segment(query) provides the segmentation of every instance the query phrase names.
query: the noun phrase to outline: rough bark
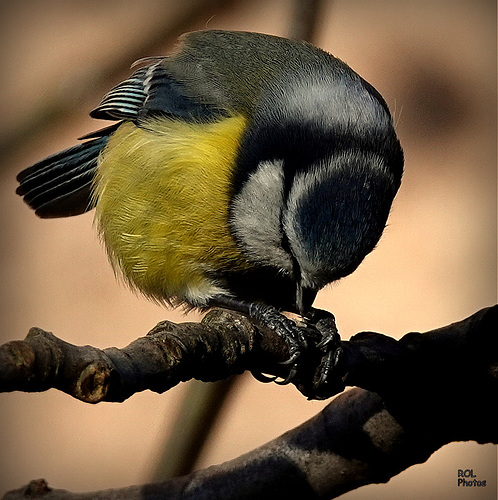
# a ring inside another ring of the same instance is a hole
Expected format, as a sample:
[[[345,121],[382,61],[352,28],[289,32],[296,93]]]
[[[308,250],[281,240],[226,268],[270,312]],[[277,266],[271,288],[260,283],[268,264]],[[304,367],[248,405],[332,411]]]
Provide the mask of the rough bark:
[[[43,496],[48,499],[70,498],[189,499],[223,498],[228,499],[273,498],[283,495],[287,498],[332,498],[365,484],[384,482],[413,464],[422,462],[443,445],[453,441],[474,440],[480,443],[498,443],[498,336],[497,331],[498,305],[478,312],[463,321],[425,333],[409,333],[398,341],[381,334],[364,332],[343,343],[344,353],[341,369],[344,384],[359,386],[337,397],[319,414],[304,424],[259,448],[232,461],[165,482],[82,494],[50,489],[44,480],[37,480],[22,488],[8,493],[6,499]],[[147,388],[161,392],[177,383],[193,376],[202,380],[215,380],[246,369],[270,371],[276,360],[285,358],[286,346],[270,332],[261,332],[238,314],[219,310],[208,315],[201,325],[162,323],[146,336],[122,350],[71,346],[49,334],[31,333],[26,341],[8,343],[1,347],[2,390],[41,390],[55,386],[85,401],[122,400],[138,390]],[[304,394],[310,387],[302,380],[295,383]],[[161,375],[149,366],[170,367]],[[78,366],[72,375],[69,360]],[[472,405],[467,404],[467,394],[472,394]],[[58,359],[57,370],[49,363]],[[63,381],[69,373],[74,379]]]

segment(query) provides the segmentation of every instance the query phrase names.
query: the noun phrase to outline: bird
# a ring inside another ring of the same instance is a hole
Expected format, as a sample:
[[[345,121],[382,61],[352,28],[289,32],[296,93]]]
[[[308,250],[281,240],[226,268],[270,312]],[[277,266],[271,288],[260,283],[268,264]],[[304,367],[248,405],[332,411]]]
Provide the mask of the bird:
[[[253,32],[206,30],[183,34],[169,56],[143,58],[134,64],[131,76],[111,89],[89,116],[114,123],[82,137],[77,145],[43,159],[19,173],[17,192],[40,218],[72,217],[94,209],[97,227],[114,269],[135,289],[162,305],[204,309],[222,307],[238,311],[273,329],[289,346],[290,381],[296,372],[300,354],[307,348],[307,333],[283,313],[295,313],[304,318],[312,316],[314,299],[320,289],[352,273],[376,246],[384,230],[403,173],[404,157],[389,108],[380,93],[343,61],[308,42]],[[331,345],[338,349],[335,332],[325,334],[320,346]]]

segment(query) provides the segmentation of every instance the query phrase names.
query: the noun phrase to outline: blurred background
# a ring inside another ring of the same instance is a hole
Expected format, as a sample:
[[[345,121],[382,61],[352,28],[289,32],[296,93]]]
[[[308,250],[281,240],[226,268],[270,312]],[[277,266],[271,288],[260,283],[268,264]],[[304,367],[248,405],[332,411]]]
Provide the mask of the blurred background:
[[[398,338],[409,331],[424,331],[457,321],[496,302],[496,2],[485,0],[332,0],[319,2],[316,28],[311,34],[314,43],[342,59],[378,89],[391,107],[406,157],[406,173],[381,242],[354,274],[320,293],[315,306],[333,311],[344,339],[362,330],[378,331]],[[166,54],[181,32],[209,28],[257,31],[285,36],[297,32],[302,14],[297,14],[294,0],[217,0],[68,1],[4,0],[0,3],[1,99],[0,147],[1,317],[0,342],[24,338],[31,325],[43,328],[72,343],[123,347],[162,320],[197,321],[200,315],[166,310],[133,293],[116,280],[95,231],[92,213],[69,219],[39,220],[15,194],[17,171],[47,155],[74,144],[76,138],[102,126],[87,115],[110,87],[129,74],[129,66],[140,57]],[[164,394],[140,393],[121,404],[102,403],[91,407],[54,390],[39,394],[0,394],[0,493],[42,476],[55,488],[85,491],[149,482],[189,385],[183,383]],[[310,418],[328,403],[307,401],[293,388],[260,383],[245,374],[234,385],[195,467],[201,468],[239,456]],[[384,485],[370,485],[344,495],[344,499],[496,498],[496,446],[452,442],[434,454],[426,463],[410,468]],[[457,488],[457,470],[470,468],[489,486],[472,490]],[[472,405],[472,394],[462,394],[462,401]]]

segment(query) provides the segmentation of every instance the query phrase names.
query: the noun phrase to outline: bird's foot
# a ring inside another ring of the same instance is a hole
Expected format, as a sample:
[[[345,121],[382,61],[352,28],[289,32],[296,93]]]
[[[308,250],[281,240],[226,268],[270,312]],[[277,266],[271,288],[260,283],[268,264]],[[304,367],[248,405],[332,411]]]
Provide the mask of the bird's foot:
[[[320,335],[320,339],[314,346],[314,348],[320,358],[320,360],[314,376],[312,386],[306,388],[306,395],[311,399],[321,399],[332,395],[341,392],[345,387],[344,379],[346,374],[343,366],[344,350],[336,324],[335,318],[333,314],[327,311],[317,309],[313,309],[308,321],[308,325],[315,328]]]
[[[289,351],[289,358],[279,364],[288,368],[288,372],[283,379],[275,376],[268,377],[260,373],[252,373],[259,380],[265,382],[270,382],[274,381],[278,384],[285,385],[291,382],[295,377],[298,371],[299,360],[301,356],[308,348],[307,334],[307,329],[297,324],[292,320],[283,315],[275,308],[265,304],[255,303],[250,305],[249,310],[249,315],[263,326],[271,330],[284,340],[288,347]]]
[[[279,376],[269,376],[257,371],[252,371],[254,377],[263,382],[275,382],[282,385],[292,382],[300,391],[310,399],[324,399],[342,391],[345,387],[344,350],[336,325],[334,316],[329,312],[317,309],[312,309],[310,315],[298,322],[294,321],[281,313],[278,309],[270,305],[262,303],[251,303],[224,296],[214,298],[211,302],[212,306],[224,307],[242,312],[250,317],[264,329],[270,330],[283,340],[288,347],[288,359],[281,361],[275,371]]]
[[[292,382],[310,399],[324,399],[340,392],[345,388],[344,379],[343,356],[344,350],[336,324],[334,315],[326,311],[313,309],[308,318],[304,318],[302,323],[297,323],[280,313],[276,308],[263,304],[253,304],[249,314],[260,323],[273,331],[286,342],[289,347],[289,358],[279,364],[289,368],[283,379],[275,376],[269,377],[259,373],[252,373],[259,380],[265,382],[275,382],[282,385]]]

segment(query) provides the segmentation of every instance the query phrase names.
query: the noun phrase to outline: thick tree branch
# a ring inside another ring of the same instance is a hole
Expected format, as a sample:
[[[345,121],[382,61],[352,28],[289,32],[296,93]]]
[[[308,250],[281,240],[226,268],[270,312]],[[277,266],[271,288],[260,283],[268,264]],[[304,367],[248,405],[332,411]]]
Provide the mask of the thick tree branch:
[[[38,328],[32,328],[24,341],[12,341],[0,346],[0,392],[14,391],[37,392],[55,388],[83,401],[93,403],[101,401],[121,402],[137,392],[148,389],[161,394],[180,382],[194,378],[204,381],[222,380],[233,374],[240,373],[249,368],[252,359],[257,358],[253,366],[262,368],[269,359],[283,360],[286,356],[286,345],[271,332],[265,337],[257,337],[255,327],[242,315],[223,310],[214,310],[207,315],[201,323],[188,323],[177,324],[166,321],[160,323],[145,336],[138,339],[122,349],[112,347],[101,350],[91,346],[74,346]]]
[[[411,465],[425,461],[435,450],[452,441],[474,440],[480,443],[498,443],[498,337],[497,333],[498,305],[480,311],[460,322],[422,334],[411,332],[398,341],[377,333],[360,333],[344,344],[343,368],[346,384],[362,386],[338,396],[316,417],[273,441],[235,460],[166,482],[86,494],[73,494],[60,490],[51,490],[42,479],[6,495],[8,499],[42,496],[48,499],[71,498],[156,498],[187,499],[222,498],[228,499],[275,498],[276,492],[289,498],[332,498],[365,484],[384,482]],[[15,342],[4,345],[3,355],[11,358],[5,374],[16,375],[3,384],[3,391],[23,387],[21,372],[28,378],[23,385],[30,390],[42,390],[54,379],[58,387],[87,401],[122,400],[133,392],[122,380],[131,379],[136,390],[150,389],[161,391],[191,376],[205,380],[212,380],[248,368],[263,370],[277,359],[285,358],[285,346],[275,337],[257,330],[247,320],[234,313],[218,310],[207,316],[201,325],[161,323],[146,337],[139,339],[121,351],[113,348],[100,351],[90,347],[80,348],[58,341],[51,334],[30,335],[25,343]],[[66,351],[67,360],[57,367],[64,372],[69,359],[77,363],[80,374],[76,382],[63,383],[46,360],[64,358],[59,351]],[[170,366],[170,371],[161,375],[149,367],[154,365]],[[91,361],[91,354],[104,352],[108,359],[98,353],[98,361]],[[41,365],[35,360],[40,353],[47,358]],[[38,373],[44,380],[43,384],[34,382]],[[306,384],[298,384],[300,389],[306,393]],[[191,348],[197,356],[186,355]],[[73,354],[82,349],[83,357]],[[472,405],[466,400],[472,394]],[[139,361],[131,361],[136,355]]]
[[[183,381],[193,378],[204,381],[216,381],[247,370],[284,376],[287,368],[277,363],[287,358],[287,346],[274,332],[257,327],[245,317],[235,312],[218,309],[208,313],[201,323],[181,323],[161,322],[147,334],[121,349],[113,347],[101,350],[91,346],[76,346],[61,340],[50,333],[37,328],[32,328],[24,341],[12,341],[0,346],[0,392],[19,390],[29,392],[36,392],[55,387],[85,402],[122,401],[136,393],[147,389],[161,393]],[[485,366],[490,366],[490,357],[497,356],[496,307],[481,311],[463,321],[423,334],[411,332],[398,341],[379,333],[362,332],[343,343],[344,353],[341,364],[317,396],[312,384],[320,368],[323,352],[311,348],[302,359],[299,373],[293,382],[303,394],[324,399],[342,391],[346,385],[357,386],[391,397],[392,393],[399,393],[409,383],[424,390],[427,384],[437,383],[445,386],[448,381],[459,380],[464,385],[468,372],[477,373]],[[310,336],[315,332],[310,328]]]
[[[165,482],[76,495],[62,490],[51,490],[43,480],[37,480],[22,488],[8,493],[3,499],[8,500],[43,497],[47,499],[149,499],[157,498],[180,499],[272,499],[276,498],[299,499],[331,498],[367,483],[374,482],[384,482],[411,464],[426,460],[433,450],[430,443],[413,440],[386,410],[379,396],[361,389],[354,389],[341,395],[316,416],[304,424],[259,448],[232,461]]]

